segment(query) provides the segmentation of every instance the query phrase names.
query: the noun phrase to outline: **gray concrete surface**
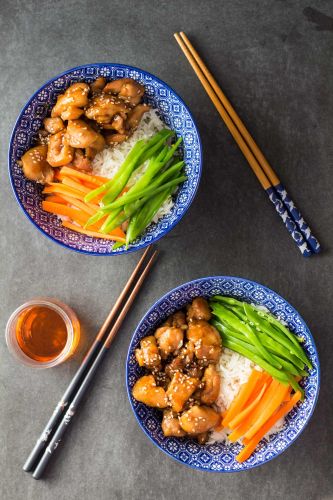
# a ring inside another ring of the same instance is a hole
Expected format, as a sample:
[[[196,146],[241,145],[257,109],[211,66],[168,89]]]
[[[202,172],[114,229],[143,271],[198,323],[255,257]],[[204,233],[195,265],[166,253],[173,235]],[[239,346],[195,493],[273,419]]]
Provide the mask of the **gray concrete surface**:
[[[0,240],[1,311],[0,414],[0,496],[1,500],[108,499],[265,499],[333,499],[332,460],[332,266],[333,227],[332,184],[332,95],[333,3],[327,0],[130,1],[34,1],[0,0],[1,223]],[[42,481],[36,482],[20,468],[54,405],[70,379],[89,344],[139,256],[135,254],[117,258],[83,256],[61,248],[38,233],[20,211],[11,192],[6,169],[6,152],[11,129],[22,105],[41,83],[67,68],[84,63],[110,60],[139,66],[163,78],[185,99],[197,120],[204,145],[204,174],[198,195],[186,217],[160,245],[160,259],[117,338],[89,396],[66,438],[66,442]],[[229,475],[200,473],[177,464],[154,447],[140,430],[132,414],[125,391],[124,362],[132,331],[148,307],[168,289],[193,278],[215,274],[236,275],[256,280],[278,291],[300,311],[315,336],[322,364],[322,387],[317,409],[306,431],[281,457],[251,472]],[[307,260],[300,255],[173,39],[173,31],[184,29],[189,34],[297,202],[324,246],[323,254]],[[4,330],[9,314],[24,301],[38,295],[54,296],[70,304],[78,312],[85,333],[75,359],[57,368],[42,372],[20,366],[11,358],[5,345]]]

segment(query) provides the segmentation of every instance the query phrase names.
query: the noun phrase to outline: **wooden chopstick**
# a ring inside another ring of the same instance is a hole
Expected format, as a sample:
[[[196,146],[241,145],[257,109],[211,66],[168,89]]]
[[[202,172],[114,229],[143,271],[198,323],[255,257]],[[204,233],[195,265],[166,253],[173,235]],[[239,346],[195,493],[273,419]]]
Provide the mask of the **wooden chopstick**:
[[[116,320],[113,326],[117,332],[124,317],[123,311],[126,309],[126,313],[130,307],[128,300],[123,304],[131,289],[133,288],[131,295],[133,301],[135,296],[141,285],[138,288],[138,283],[142,284],[143,280],[152,264],[151,260],[156,258],[157,252],[153,253],[145,268],[142,268],[153,248],[150,245],[145,251],[139,261],[119,296],[99,331],[93,343],[90,348],[55,409],[31,453],[23,466],[23,470],[28,471],[32,470],[35,466],[41,454],[45,449],[60,419],[68,408],[71,401],[78,391],[83,378],[87,373],[103,347],[103,340],[105,340],[106,335],[112,326],[113,321]],[[118,320],[121,316],[122,320]],[[133,295],[135,289],[136,293]],[[109,338],[110,334],[106,336]]]
[[[251,168],[268,195],[270,200],[274,205],[276,210],[282,219],[287,229],[298,246],[303,255],[307,256],[320,251],[320,245],[317,239],[313,235],[309,227],[291,199],[272,168],[230,103],[203,61],[189,40],[185,33],[181,32],[174,35],[178,43],[226,125],[232,135],[246,158]]]

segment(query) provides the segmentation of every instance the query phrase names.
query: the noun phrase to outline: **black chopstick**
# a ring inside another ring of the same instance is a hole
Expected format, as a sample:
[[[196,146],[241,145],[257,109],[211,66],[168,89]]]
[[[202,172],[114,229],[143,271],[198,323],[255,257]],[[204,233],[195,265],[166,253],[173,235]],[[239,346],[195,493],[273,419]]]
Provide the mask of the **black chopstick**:
[[[36,444],[25,463],[23,467],[23,471],[30,471],[35,467],[38,460],[45,449],[54,432],[59,421],[69,406],[71,401],[79,390],[82,380],[90,369],[99,352],[103,347],[103,342],[124,302],[125,299],[133,286],[137,286],[137,283],[140,279],[140,272],[145,272],[143,266],[152,251],[152,247],[150,245],[145,251],[132,273],[120,295],[103,324],[90,348],[55,409],[44,429]],[[156,251],[152,254],[156,256]]]

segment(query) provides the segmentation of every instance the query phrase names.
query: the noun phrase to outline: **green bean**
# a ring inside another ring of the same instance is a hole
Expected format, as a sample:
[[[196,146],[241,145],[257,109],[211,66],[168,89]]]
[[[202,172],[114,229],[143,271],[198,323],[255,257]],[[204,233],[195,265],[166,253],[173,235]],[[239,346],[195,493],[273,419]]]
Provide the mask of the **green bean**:
[[[247,339],[256,347],[258,352],[262,358],[266,359],[269,363],[277,368],[281,368],[281,364],[274,359],[274,358],[262,344],[258,337],[254,332],[250,326],[242,321],[230,310],[220,303],[218,306],[218,316],[225,320],[227,324],[231,326],[233,330],[237,330],[244,334]]]
[[[263,369],[279,381],[285,384],[289,384],[289,378],[284,372],[279,370],[272,366],[259,356],[251,352],[247,349],[240,345],[235,341],[229,339],[223,335],[222,340],[224,346],[244,356],[252,361]]]
[[[217,301],[226,307],[232,308],[233,312],[242,319],[247,322],[253,323],[255,326],[268,335],[275,341],[279,343],[289,350],[291,355],[296,357],[311,369],[312,365],[298,342],[296,336],[294,335],[272,315],[258,310],[256,307],[231,297],[219,296],[215,296],[212,300]],[[281,329],[275,328],[277,325],[281,326]]]
[[[127,156],[114,178],[107,182],[101,186],[91,191],[84,197],[84,201],[88,202],[95,198],[99,195],[111,188],[115,180],[117,180],[128,167],[135,164],[139,157],[145,146],[144,140],[139,140],[134,146],[130,152]]]
[[[114,227],[118,227],[119,225],[118,219],[121,214],[122,210],[121,208],[111,213],[110,213],[104,222],[100,230],[103,234],[108,234]]]
[[[274,355],[279,359],[281,364],[284,365],[282,360],[286,360],[290,364],[294,365],[294,369],[298,371],[298,374],[304,376],[308,374],[304,370],[304,363],[297,358],[291,355],[289,351],[281,345],[277,343],[267,335],[261,332],[257,331],[256,333],[264,346]],[[219,331],[222,329],[228,329],[228,326],[219,319],[218,320],[214,319],[212,323]],[[232,335],[240,340],[245,340],[243,334],[229,328],[229,330],[232,334]],[[212,307],[214,312],[214,304]]]
[[[137,238],[144,230],[150,223],[161,206],[170,194],[171,194],[174,189],[169,187],[154,196],[146,202],[143,206],[140,211],[136,212],[131,219],[126,233],[126,246]]]
[[[125,166],[122,165],[111,181],[113,181],[102,200],[103,205],[106,205],[110,203],[119,195],[126,185],[134,170],[144,163],[146,160],[146,155],[149,150],[150,157],[152,156],[163,147],[166,139],[170,134],[169,132],[165,133],[162,131],[154,135],[148,142],[144,143],[144,146],[140,149],[138,154],[132,156]],[[128,155],[129,157],[136,145]]]
[[[120,207],[133,202],[140,198],[154,194],[156,189],[162,185],[165,180],[169,178],[183,166],[184,162],[181,161],[166,171],[157,178],[156,181],[152,182],[149,187],[139,190],[134,190],[134,192],[129,192],[118,198],[118,199],[102,208],[103,212],[108,212],[109,210],[113,210]],[[181,180],[185,180],[188,178],[184,175]],[[166,187],[167,182],[164,186]]]
[[[307,373],[302,370],[300,370],[288,361],[282,358],[276,354],[272,354],[275,359],[279,362],[282,368],[283,368],[292,375],[299,376]],[[234,336],[233,332],[229,330],[225,327],[222,327],[224,335],[225,335],[231,340],[238,342],[254,354],[258,354],[256,348],[252,345],[239,338]],[[220,332],[219,328],[218,329]]]
[[[300,359],[301,359],[311,370],[312,366],[309,360],[305,354],[302,348],[296,340],[292,341],[295,336],[283,325],[277,320],[273,316],[258,310],[252,306],[244,302],[243,305],[245,313],[249,319],[251,321],[259,327],[263,331],[278,341],[282,341],[284,345],[288,344],[288,347],[291,353],[298,357]],[[274,326],[277,324],[284,328],[279,329],[275,328],[272,331],[272,324],[274,328]],[[273,321],[269,321],[267,317],[275,319]],[[290,342],[286,342],[287,338]],[[285,333],[288,332],[288,335]]]

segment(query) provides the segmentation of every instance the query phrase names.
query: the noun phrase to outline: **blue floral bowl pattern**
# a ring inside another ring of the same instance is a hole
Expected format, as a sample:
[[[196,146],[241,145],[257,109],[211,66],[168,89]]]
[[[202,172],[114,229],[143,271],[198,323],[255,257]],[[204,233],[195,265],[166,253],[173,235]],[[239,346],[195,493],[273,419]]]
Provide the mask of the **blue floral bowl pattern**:
[[[113,63],[99,63],[73,68],[50,80],[33,95],[24,107],[16,122],[11,138],[9,150],[9,173],[12,186],[17,200],[26,215],[39,230],[53,240],[66,247],[84,253],[98,255],[114,255],[126,253],[138,250],[158,240],[172,229],[184,215],[192,202],[196,193],[199,183],[201,174],[201,144],[199,134],[191,114],[181,98],[166,84],[153,75],[137,68]],[[185,168],[188,180],[182,184],[175,196],[175,203],[171,213],[159,220],[157,224],[151,224],[142,236],[136,240],[128,250],[122,248],[112,251],[113,243],[108,240],[90,237],[62,227],[57,217],[42,210],[41,206],[42,194],[42,187],[26,179],[17,163],[25,151],[31,147],[44,118],[55,102],[58,95],[62,93],[70,85],[78,81],[92,82],[99,76],[103,76],[110,80],[126,77],[134,78],[144,85],[146,90],[146,101],[158,110],[161,117],[168,126],[176,131],[177,135],[183,137],[183,151],[186,164]]]
[[[281,454],[286,448],[292,444],[309,422],[318,398],[320,379],[319,362],[314,340],[304,321],[293,307],[275,292],[257,283],[240,278],[230,277],[208,277],[189,282],[174,289],[165,295],[151,307],[139,324],[133,336],[128,352],[126,374],[128,395],[132,408],[140,426],[153,443],[170,456],[176,460],[195,469],[214,472],[234,472],[251,469],[267,462]],[[305,392],[305,399],[287,415],[283,430],[271,436],[269,441],[262,440],[253,455],[243,463],[238,463],[235,458],[242,447],[238,444],[228,444],[217,442],[212,444],[200,445],[194,440],[187,438],[164,437],[161,428],[161,412],[136,401],[131,394],[134,383],[145,371],[137,365],[134,352],[138,346],[141,338],[149,334],[172,313],[181,308],[198,296],[211,297],[217,294],[221,294],[230,296],[259,305],[264,305],[279,318],[286,321],[291,331],[304,339],[303,345],[313,365],[313,369],[307,378],[301,382]]]

